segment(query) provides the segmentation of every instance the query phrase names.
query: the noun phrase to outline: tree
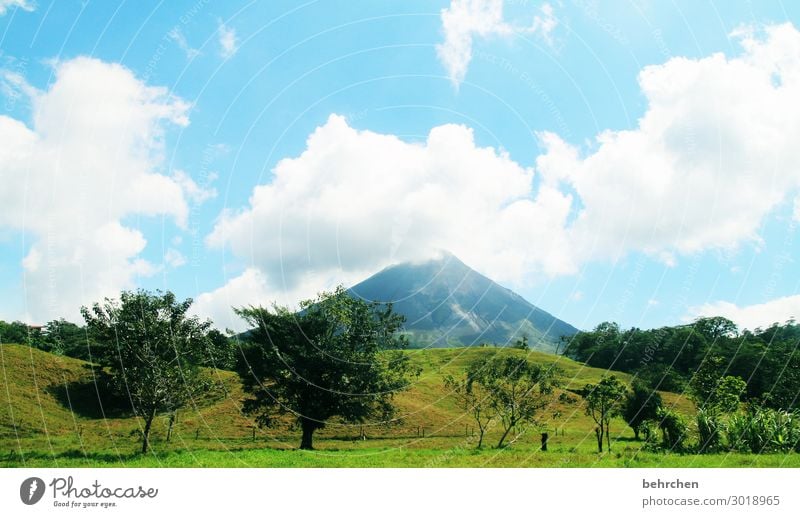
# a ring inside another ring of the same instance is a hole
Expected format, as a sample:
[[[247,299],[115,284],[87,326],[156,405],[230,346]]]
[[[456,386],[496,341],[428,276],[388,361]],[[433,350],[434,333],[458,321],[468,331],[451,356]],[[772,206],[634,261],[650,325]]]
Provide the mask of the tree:
[[[236,346],[235,341],[216,329],[211,329],[208,333],[208,347],[203,353],[201,365],[211,368],[226,370],[234,369],[236,364]]]
[[[557,378],[558,370],[551,366],[544,366],[532,363],[521,357],[506,355],[479,360],[469,368],[474,382],[478,383],[488,396],[491,409],[499,418],[503,428],[503,433],[497,445],[500,449],[511,431],[517,430],[517,435],[521,434],[525,425],[535,422],[535,417],[540,410],[550,404],[554,387],[558,384]]]
[[[609,428],[610,420],[619,413],[626,391],[625,385],[613,375],[608,377],[604,376],[598,384],[587,384],[583,389],[583,395],[586,400],[586,414],[591,416],[597,425],[596,432],[598,443],[598,452],[603,452],[603,437],[606,437],[609,453],[611,449]]]
[[[721,445],[722,431],[723,426],[721,420],[722,415],[733,413],[738,409],[741,397],[747,386],[744,380],[738,377],[721,375],[726,370],[723,359],[718,356],[709,356],[702,363],[690,381],[690,395],[697,408],[696,418],[699,438],[698,448],[700,452],[714,451]]]
[[[688,435],[688,427],[682,416],[674,411],[663,408],[660,408],[658,412],[658,425],[662,432],[662,443],[663,447],[672,452],[679,452],[684,450],[685,446],[685,441]]]
[[[457,379],[450,375],[444,377],[444,385],[453,395],[462,409],[471,415],[478,427],[479,436],[476,448],[480,449],[486,432],[496,416],[492,409],[490,396],[479,382],[475,382],[478,373],[476,369],[481,363],[475,363],[468,369],[463,378]]]
[[[530,349],[527,335],[522,335],[521,338],[517,339],[514,344],[514,348],[526,351]]]
[[[243,380],[244,390],[251,396],[244,401],[244,411],[255,416],[258,425],[271,426],[277,415],[290,414],[296,418],[302,430],[300,449],[313,449],[313,433],[324,426],[329,419],[337,416],[347,422],[358,423],[374,416],[388,422],[396,412],[391,400],[395,393],[408,387],[410,377],[419,373],[400,349],[407,346],[406,338],[398,334],[405,318],[393,312],[391,305],[371,304],[351,296],[341,285],[333,293],[321,293],[316,300],[301,301],[299,313],[277,305],[271,310],[260,307],[239,308],[235,311],[253,327],[245,339],[237,368]]]
[[[622,416],[634,432],[636,440],[639,440],[639,435],[643,425],[649,421],[653,421],[657,419],[658,411],[662,406],[662,400],[660,394],[642,382],[637,380],[633,383],[631,391],[627,391],[622,408]]]
[[[717,316],[697,319],[692,326],[695,330],[701,334],[710,342],[717,340],[724,337],[735,337],[738,332],[738,327],[734,322],[726,318]]]
[[[208,344],[207,334],[212,322],[186,316],[193,300],[178,301],[172,292],[153,294],[140,290],[121,293],[119,301],[108,299],[102,304],[96,303],[90,308],[82,307],[81,311],[86,322],[89,336],[97,351],[96,360],[110,370],[114,389],[129,398],[134,413],[144,419],[142,434],[142,453],[146,453],[149,447],[151,426],[157,414],[176,411],[194,397],[207,390],[210,384],[196,366],[196,360]]]
[[[34,336],[32,334],[32,346],[53,353],[85,360],[91,360],[87,338],[86,329],[63,319],[60,319],[51,321],[46,324],[41,332]]]
[[[0,343],[28,344],[31,331],[30,327],[24,323],[17,321],[9,323],[4,321],[0,321]]]
[[[696,404],[697,408],[716,413],[730,413],[737,410],[742,396],[747,386],[746,382],[738,377],[721,375],[725,371],[722,357],[712,356],[704,360],[697,372],[693,376],[690,382],[691,397]]]

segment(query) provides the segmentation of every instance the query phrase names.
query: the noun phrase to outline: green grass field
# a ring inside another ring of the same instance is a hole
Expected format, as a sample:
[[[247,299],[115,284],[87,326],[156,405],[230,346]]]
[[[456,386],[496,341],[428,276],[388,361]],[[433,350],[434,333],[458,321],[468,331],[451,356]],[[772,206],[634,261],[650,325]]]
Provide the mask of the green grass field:
[[[612,423],[612,453],[597,454],[593,431],[594,423],[586,416],[580,398],[572,394],[572,402],[555,401],[542,415],[542,429],[531,428],[508,449],[492,449],[498,438],[499,430],[490,431],[483,450],[475,450],[474,424],[456,406],[443,387],[442,377],[447,374],[458,375],[469,362],[482,354],[526,354],[531,361],[558,364],[563,371],[566,391],[600,379],[605,372],[564,358],[542,353],[490,348],[412,350],[408,352],[423,371],[411,389],[395,398],[401,419],[389,425],[378,424],[350,425],[334,422],[315,434],[315,451],[298,451],[299,433],[288,419],[269,429],[254,429],[252,420],[240,413],[240,400],[244,397],[236,375],[228,371],[210,371],[225,388],[179,412],[170,442],[166,442],[167,418],[159,418],[153,431],[151,452],[144,456],[137,453],[140,447],[137,432],[141,423],[131,416],[108,411],[98,403],[89,364],[18,345],[1,345],[0,350],[0,466],[79,467],[543,467],[800,467],[800,454],[747,455],[741,454],[685,455],[645,452],[621,418]],[[672,393],[662,393],[665,404],[690,417],[694,410],[688,399]],[[539,432],[550,433],[549,452],[539,452]],[[617,373],[619,377],[628,381],[629,375]],[[359,439],[363,428],[367,440]]]

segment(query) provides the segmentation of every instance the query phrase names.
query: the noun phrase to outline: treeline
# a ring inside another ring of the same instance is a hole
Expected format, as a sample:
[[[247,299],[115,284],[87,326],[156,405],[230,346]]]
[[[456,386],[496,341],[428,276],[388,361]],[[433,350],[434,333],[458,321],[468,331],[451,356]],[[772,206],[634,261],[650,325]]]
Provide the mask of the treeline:
[[[260,425],[270,426],[282,417],[294,418],[302,431],[301,448],[313,449],[313,433],[334,418],[354,424],[377,418],[388,424],[394,421],[393,394],[408,388],[411,379],[420,373],[401,349],[408,347],[405,337],[398,333],[405,319],[387,306],[354,298],[342,287],[301,303],[299,312],[280,306],[236,308],[237,314],[250,324],[250,331],[240,335],[223,335],[211,323],[191,314],[192,299],[180,300],[171,292],[121,292],[119,299],[108,299],[80,309],[85,323],[84,327],[58,319],[40,328],[19,322],[0,323],[0,343],[17,343],[89,361],[98,398],[102,393],[117,410],[129,411],[141,419],[142,454],[149,450],[152,425],[157,415],[169,415],[168,441],[178,411],[224,389],[208,367],[233,370],[240,375],[246,396],[242,409]]]
[[[7,322],[0,319],[0,343],[22,344],[54,354],[66,356],[91,362],[101,352],[97,348],[97,343],[92,341],[86,327],[61,319],[48,322],[42,326],[28,325],[19,321]],[[209,326],[206,332],[207,340],[204,340],[202,349],[196,358],[200,366],[231,370],[236,366],[236,342],[233,338],[215,328]]]
[[[793,410],[798,408],[798,388],[800,384],[800,325],[792,321],[762,329],[740,331],[734,322],[721,317],[701,318],[692,324],[647,330],[635,328],[623,330],[615,323],[602,323],[593,330],[579,333],[569,339],[563,352],[566,356],[595,367],[632,373],[652,389],[677,392],[685,392],[700,371],[717,379],[729,376],[742,379],[745,383],[744,399],[774,409]]]

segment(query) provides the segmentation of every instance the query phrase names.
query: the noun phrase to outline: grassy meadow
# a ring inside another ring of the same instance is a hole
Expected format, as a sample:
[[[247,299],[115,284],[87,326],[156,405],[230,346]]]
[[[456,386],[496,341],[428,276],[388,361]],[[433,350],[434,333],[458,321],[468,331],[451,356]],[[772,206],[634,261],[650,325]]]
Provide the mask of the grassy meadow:
[[[612,452],[597,454],[593,420],[585,415],[582,398],[570,391],[599,380],[607,371],[586,366],[563,357],[538,352],[490,348],[471,348],[411,350],[407,352],[423,371],[410,390],[395,397],[400,419],[389,424],[366,423],[362,426],[333,422],[315,434],[315,451],[296,451],[300,433],[288,418],[269,429],[254,428],[253,421],[241,413],[242,388],[234,372],[208,370],[221,386],[215,393],[179,412],[168,442],[168,417],[159,417],[153,431],[151,452],[140,455],[140,420],[102,404],[104,393],[98,396],[90,363],[18,345],[0,345],[0,467],[435,467],[800,467],[800,454],[668,454],[641,451],[642,443],[633,439],[633,431],[618,417],[611,424]],[[459,375],[469,362],[484,354],[524,354],[530,361],[557,365],[562,369],[564,384],[551,405],[541,413],[540,428],[531,428],[507,449],[494,449],[501,430],[491,429],[481,450],[476,450],[475,425],[448,394],[442,382],[443,375]],[[694,406],[685,397],[672,393],[662,393],[665,405],[691,418]],[[540,432],[550,433],[548,452],[539,451]],[[619,378],[629,382],[629,375],[618,373]]]

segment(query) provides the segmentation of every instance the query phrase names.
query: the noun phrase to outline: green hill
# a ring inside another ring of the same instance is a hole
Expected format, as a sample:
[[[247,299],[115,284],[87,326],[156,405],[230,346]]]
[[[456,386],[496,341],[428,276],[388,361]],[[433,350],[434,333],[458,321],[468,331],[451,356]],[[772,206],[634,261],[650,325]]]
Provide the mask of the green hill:
[[[37,465],[54,466],[140,463],[143,459],[137,457],[139,421],[134,417],[103,405],[105,394],[98,395],[94,381],[96,372],[85,362],[18,345],[0,345],[0,465]],[[554,355],[503,348],[459,348],[447,349],[411,350],[407,352],[422,369],[422,373],[410,390],[395,397],[401,420],[387,425],[376,422],[354,425],[333,422],[319,432],[315,444],[322,451],[350,451],[355,450],[406,451],[405,461],[384,453],[383,460],[424,466],[433,460],[411,459],[410,451],[417,451],[424,458],[434,454],[460,456],[469,453],[474,445],[470,437],[474,424],[457,407],[444,388],[441,377],[448,374],[458,375],[470,361],[487,354],[524,354],[535,363],[557,363],[564,372],[566,396],[559,399],[542,414],[542,429],[551,433],[553,452],[591,455],[594,448],[593,423],[584,413],[580,397],[569,392],[599,379],[606,372]],[[299,433],[288,419],[267,430],[254,429],[252,420],[239,412],[243,394],[237,377],[233,372],[208,370],[223,386],[216,393],[179,412],[170,442],[166,442],[168,420],[166,416],[159,418],[153,435],[153,454],[146,465],[202,465],[205,454],[222,453],[220,465],[241,466],[241,458],[250,457],[259,449],[278,450],[297,447]],[[687,414],[692,412],[691,405],[679,395],[664,393],[664,402]],[[620,419],[611,426],[614,438],[630,443],[632,434]],[[512,448],[529,455],[538,438],[537,430]],[[255,464],[280,464],[282,460],[271,457]],[[621,379],[630,380],[627,374],[617,374]],[[368,439],[359,440],[362,430]],[[486,441],[493,444],[493,432]],[[355,460],[350,456],[342,465]],[[369,466],[367,460],[356,465]]]

